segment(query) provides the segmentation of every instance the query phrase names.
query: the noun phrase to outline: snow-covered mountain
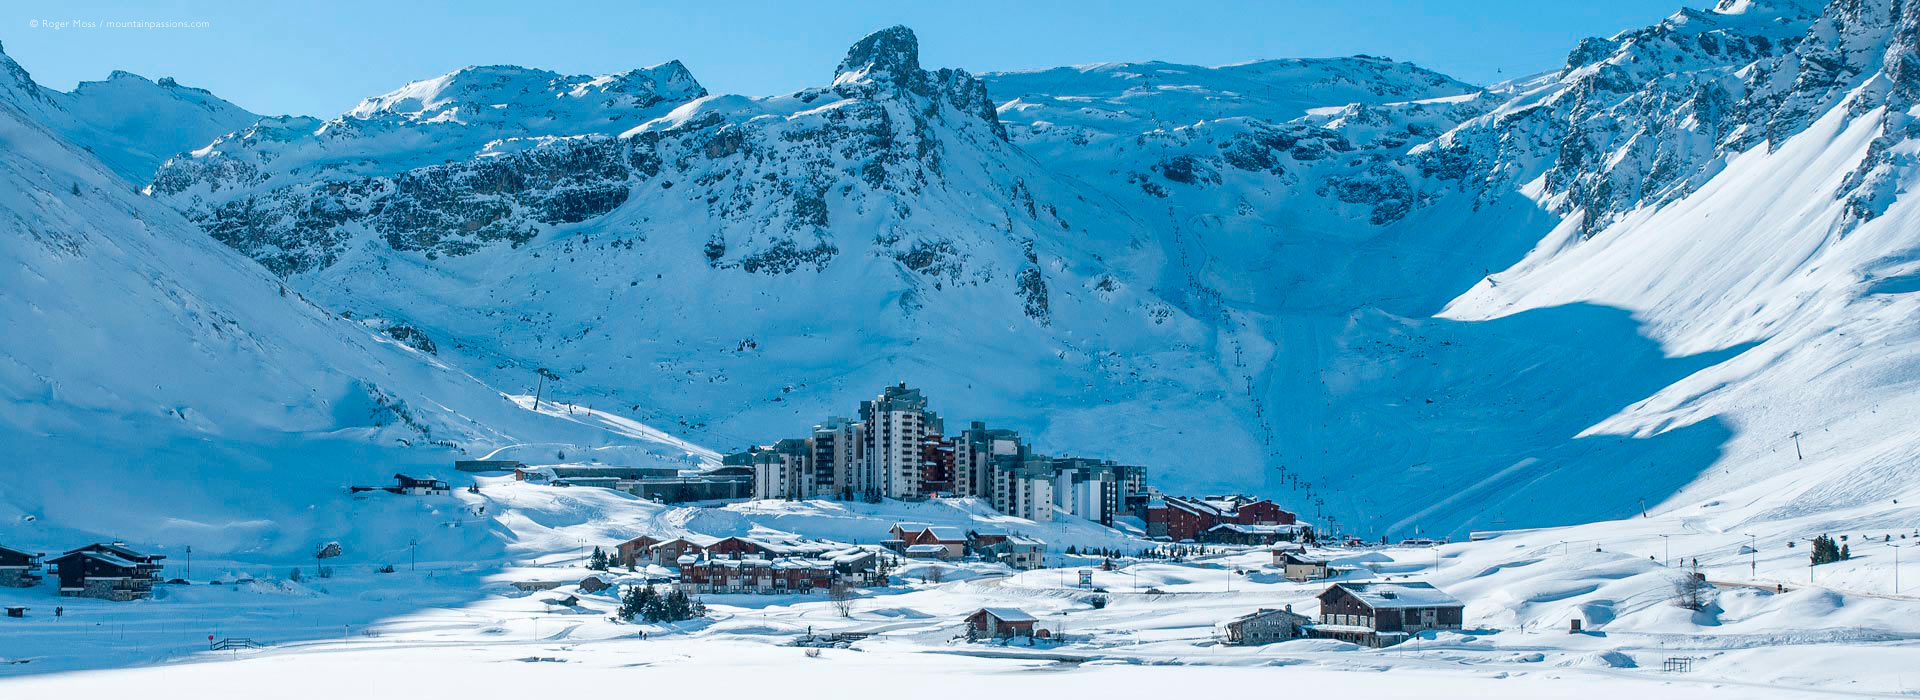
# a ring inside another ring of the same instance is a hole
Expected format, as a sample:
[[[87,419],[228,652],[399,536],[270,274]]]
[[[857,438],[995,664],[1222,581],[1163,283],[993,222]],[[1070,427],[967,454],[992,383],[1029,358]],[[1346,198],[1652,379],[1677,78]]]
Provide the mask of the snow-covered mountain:
[[[395,470],[442,469],[456,455],[531,442],[594,446],[629,445],[622,459],[651,456],[660,463],[695,465],[712,454],[604,422],[541,415],[403,342],[395,326],[338,318],[244,257],[210,239],[167,206],[136,193],[99,159],[63,137],[64,120],[46,124],[48,92],[15,90],[0,96],[0,278],[0,458],[12,465],[0,497],[0,538],[36,546],[111,535],[165,547],[190,541],[206,552],[298,553],[318,539],[347,533],[344,484],[384,482]],[[0,54],[0,66],[28,81],[15,63]],[[499,548],[481,527],[469,538]],[[372,530],[366,542],[405,535]]]
[[[503,388],[532,384],[538,367],[558,373],[560,394],[682,428],[697,440],[729,447],[795,433],[897,378],[928,388],[945,414],[1022,428],[1047,451],[1101,454],[1147,464],[1169,490],[1251,489],[1290,499],[1370,534],[1570,523],[1713,502],[1745,488],[1761,489],[1740,515],[1865,507],[1914,490],[1910,446],[1891,425],[1909,419],[1912,228],[1901,193],[1911,176],[1916,13],[1908,0],[1729,2],[1573,47],[1563,68],[1483,90],[1386,58],[1301,59],[1211,68],[1158,63],[1113,64],[983,76],[920,67],[912,32],[890,28],[859,41],[825,86],[779,97],[709,96],[676,64],[614,76],[570,77],[518,68],[476,68],[413,84],[332,120],[269,119],[164,165],[149,192],[330,310],[418,330],[442,360]]]
[[[855,44],[827,86],[772,98],[705,96],[655,106],[657,117],[614,136],[571,130],[496,140],[473,158],[391,174],[362,173],[352,160],[295,175],[277,154],[326,144],[334,132],[359,132],[360,110],[301,134],[265,135],[263,124],[166,166],[151,189],[226,242],[250,254],[332,309],[407,322],[434,340],[441,355],[503,386],[531,385],[542,366],[560,374],[559,394],[682,426],[703,442],[737,446],[804,429],[886,383],[906,378],[931,390],[949,414],[1014,421],[1021,428],[1063,427],[1067,437],[1103,435],[1173,406],[1192,418],[1115,438],[1054,441],[1057,450],[1097,451],[1152,448],[1157,455],[1208,442],[1250,458],[1256,451],[1234,420],[1221,373],[1192,356],[1210,343],[1204,327],[1151,294],[1164,261],[1149,232],[1105,198],[1047,168],[1009,143],[981,83],[964,72],[920,68],[912,32],[896,27]],[[1258,475],[1261,465],[1242,458],[1239,475]]]
[[[137,188],[150,181],[160,164],[170,157],[205,145],[214,139],[252,124],[261,118],[202,89],[180,85],[170,77],[155,81],[124,71],[114,71],[106,80],[82,82],[70,93],[43,87],[0,49],[0,94],[26,115],[97,157],[121,178]]]

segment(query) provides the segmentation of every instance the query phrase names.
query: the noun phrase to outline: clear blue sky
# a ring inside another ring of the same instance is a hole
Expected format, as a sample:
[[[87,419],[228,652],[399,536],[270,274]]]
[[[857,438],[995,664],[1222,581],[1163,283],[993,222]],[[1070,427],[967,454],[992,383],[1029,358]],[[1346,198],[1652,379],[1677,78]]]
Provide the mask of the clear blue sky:
[[[255,112],[336,115],[366,97],[470,64],[517,64],[571,73],[602,73],[681,59],[711,92],[774,95],[825,83],[848,45],[872,30],[903,23],[919,33],[924,65],[986,72],[1107,61],[1157,60],[1213,65],[1265,58],[1374,54],[1415,62],[1470,82],[1485,83],[1558,67],[1578,39],[1651,24],[1685,5],[1703,6],[1708,0],[1414,0],[1215,2],[1144,1],[770,2],[734,0],[658,3],[635,0],[600,2],[413,1],[192,2],[160,0],[110,2],[9,0],[0,7],[0,43],[43,84],[64,90],[119,69],[205,88]],[[130,20],[206,22],[205,28],[49,28],[47,22]]]

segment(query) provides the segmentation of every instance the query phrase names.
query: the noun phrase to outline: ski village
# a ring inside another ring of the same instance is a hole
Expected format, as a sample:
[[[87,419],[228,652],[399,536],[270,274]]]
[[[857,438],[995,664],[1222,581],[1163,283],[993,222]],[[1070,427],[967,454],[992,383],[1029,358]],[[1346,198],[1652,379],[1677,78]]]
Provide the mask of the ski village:
[[[1674,698],[1920,698],[1920,3],[1920,0],[1621,0],[1599,3],[1385,0],[1362,3],[590,3],[87,3],[0,8],[0,698],[508,699],[640,694],[966,699],[1007,697]]]
[[[312,542],[308,563],[268,569],[227,558],[195,558],[191,543],[142,550],[123,541],[83,542],[53,554],[0,545],[0,581],[7,619],[0,650],[13,670],[75,671],[111,664],[170,668],[205,660],[269,660],[310,651],[441,653],[448,649],[543,666],[657,664],[704,646],[756,666],[788,654],[818,664],[843,655],[940,655],[955,674],[980,663],[1208,667],[1231,674],[1279,663],[1339,669],[1390,661],[1462,692],[1481,692],[1488,678],[1553,677],[1597,668],[1697,690],[1696,664],[1750,662],[1733,637],[1681,644],[1669,630],[1809,596],[1885,612],[1907,606],[1902,597],[1788,583],[1797,559],[1844,567],[1855,547],[1891,552],[1920,534],[1886,531],[1797,544],[1792,537],[1685,533],[1672,519],[1574,530],[1474,532],[1469,541],[1370,539],[1313,522],[1308,487],[1298,490],[1301,506],[1237,495],[1163,494],[1145,466],[1042,454],[1016,432],[975,422],[950,435],[925,394],[902,383],[886,387],[847,417],[826,417],[805,433],[722,455],[691,448],[689,468],[627,466],[512,450],[341,489],[333,503],[357,529],[387,523],[400,530],[374,538],[348,530]],[[522,396],[528,410],[650,435],[630,421],[570,404]],[[1397,688],[1340,669],[1314,681],[1388,693]],[[511,540],[500,565],[471,554],[481,537]],[[1541,687],[1523,680],[1494,688],[1527,696]],[[669,440],[665,453],[692,447]]]

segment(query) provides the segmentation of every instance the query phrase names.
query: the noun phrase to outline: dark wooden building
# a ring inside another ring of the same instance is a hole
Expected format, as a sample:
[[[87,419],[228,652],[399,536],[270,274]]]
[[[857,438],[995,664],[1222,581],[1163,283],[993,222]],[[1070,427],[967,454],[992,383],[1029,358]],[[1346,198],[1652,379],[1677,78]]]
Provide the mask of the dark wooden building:
[[[646,558],[649,550],[660,543],[660,540],[650,536],[639,536],[621,543],[616,548],[616,558],[619,564],[630,567],[635,566]]]
[[[968,616],[965,620],[968,627],[969,636],[977,638],[1002,638],[1020,636],[1033,636],[1038,620],[1026,612],[1011,608],[982,608]]]
[[[0,587],[10,587],[25,588],[39,585],[41,581],[42,555],[0,546]]]
[[[151,597],[153,586],[159,579],[163,556],[142,554],[118,543],[98,543],[70,551],[49,562],[55,565],[62,596],[95,598],[118,601],[127,601]]]
[[[1392,646],[1421,631],[1436,629],[1462,629],[1465,603],[1425,582],[1392,583],[1337,583],[1320,594],[1320,622],[1309,630],[1314,636],[1337,639],[1374,647]]]
[[[444,495],[450,493],[450,486],[444,481],[430,478],[426,479],[412,477],[404,474],[394,474],[395,485],[379,487],[371,486],[350,486],[350,492],[356,494],[378,491],[404,495]]]
[[[1174,541],[1201,540],[1212,530],[1223,523],[1269,529],[1273,526],[1292,526],[1297,524],[1296,516],[1270,501],[1242,496],[1210,496],[1203,498],[1170,497],[1146,504],[1142,519],[1147,523],[1149,536],[1165,538]],[[1305,532],[1296,527],[1293,532]]]

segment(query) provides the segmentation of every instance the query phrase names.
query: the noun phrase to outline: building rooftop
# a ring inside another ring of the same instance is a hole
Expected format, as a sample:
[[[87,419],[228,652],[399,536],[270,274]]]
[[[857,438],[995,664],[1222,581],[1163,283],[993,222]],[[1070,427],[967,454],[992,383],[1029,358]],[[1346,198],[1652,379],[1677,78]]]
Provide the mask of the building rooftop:
[[[1374,609],[1421,607],[1464,607],[1463,602],[1425,582],[1388,583],[1376,582],[1372,583],[1342,583],[1335,586],[1347,590]]]
[[[1000,607],[988,607],[978,610],[975,614],[982,612],[986,613],[1004,622],[1038,622],[1037,618],[1019,609]]]

